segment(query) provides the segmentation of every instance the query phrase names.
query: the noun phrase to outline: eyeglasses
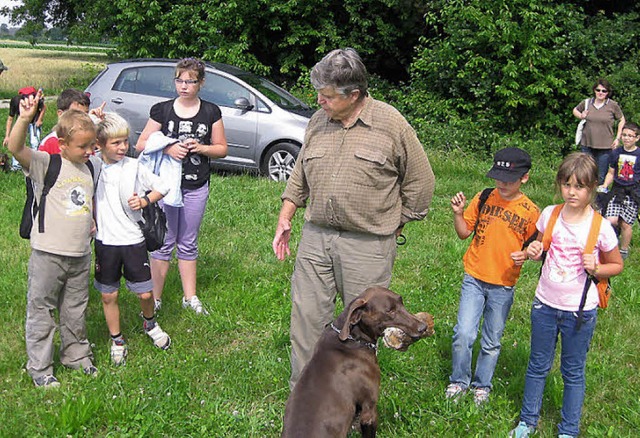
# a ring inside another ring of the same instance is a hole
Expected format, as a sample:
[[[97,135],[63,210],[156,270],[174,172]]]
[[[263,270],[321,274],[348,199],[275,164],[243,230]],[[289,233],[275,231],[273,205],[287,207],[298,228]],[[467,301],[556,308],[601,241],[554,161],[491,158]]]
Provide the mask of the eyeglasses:
[[[196,80],[184,80],[180,78],[176,78],[175,77],[174,82],[179,85],[185,84],[190,85],[194,85],[198,83],[200,81]]]
[[[608,93],[608,90],[604,89],[598,89],[600,88],[594,90],[597,92],[604,93]]]

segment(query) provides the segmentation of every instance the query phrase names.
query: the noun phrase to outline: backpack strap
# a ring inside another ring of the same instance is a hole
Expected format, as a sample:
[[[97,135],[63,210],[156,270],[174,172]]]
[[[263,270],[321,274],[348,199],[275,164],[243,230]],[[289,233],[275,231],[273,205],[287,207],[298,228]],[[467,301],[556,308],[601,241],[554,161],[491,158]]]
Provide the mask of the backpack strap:
[[[537,230],[533,232],[532,235],[523,242],[522,249],[523,250],[526,248],[533,242],[537,239],[538,234]]]
[[[98,166],[97,171],[95,168],[90,158],[86,163],[85,163],[91,174],[94,184],[94,195],[97,185],[97,183],[99,179],[101,173],[102,167],[101,162]]]
[[[60,173],[62,161],[59,154],[50,155],[50,160],[47,169],[44,180],[43,188],[37,208],[38,214],[38,229],[40,233],[44,233],[45,229],[45,214],[46,198],[50,190],[55,183]]]
[[[482,211],[483,207],[486,203],[487,200],[493,191],[494,190],[493,186],[488,188],[484,188],[479,197],[478,207],[478,211],[475,225],[474,226],[474,233],[475,233]]]
[[[603,218],[601,214],[594,210],[592,221],[583,254],[590,254],[594,251],[600,229],[601,223]],[[577,330],[581,327],[583,311],[590,286],[592,282],[597,284],[598,280],[593,276],[587,272],[587,278],[583,290],[578,312]]]
[[[560,204],[555,206],[552,212],[544,232],[542,240],[543,248],[543,257],[545,257],[546,253],[549,249],[552,237],[553,229],[562,209],[564,206],[564,204]]]
[[[96,182],[95,173],[95,172],[92,161],[90,160],[89,159],[86,163],[87,166],[91,174],[92,178],[94,180],[94,184]]]
[[[589,254],[593,252],[598,238],[602,220],[603,218],[601,214],[594,210],[594,213],[591,226],[587,240],[584,251],[584,254]]]

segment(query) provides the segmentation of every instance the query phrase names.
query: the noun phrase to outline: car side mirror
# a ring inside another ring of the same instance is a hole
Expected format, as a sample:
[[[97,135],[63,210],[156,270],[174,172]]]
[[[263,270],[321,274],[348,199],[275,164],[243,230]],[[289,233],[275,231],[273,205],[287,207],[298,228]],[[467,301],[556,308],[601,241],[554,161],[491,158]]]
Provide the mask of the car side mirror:
[[[240,97],[234,101],[234,106],[239,109],[246,112],[252,110],[255,106],[251,105],[248,99],[244,97]]]

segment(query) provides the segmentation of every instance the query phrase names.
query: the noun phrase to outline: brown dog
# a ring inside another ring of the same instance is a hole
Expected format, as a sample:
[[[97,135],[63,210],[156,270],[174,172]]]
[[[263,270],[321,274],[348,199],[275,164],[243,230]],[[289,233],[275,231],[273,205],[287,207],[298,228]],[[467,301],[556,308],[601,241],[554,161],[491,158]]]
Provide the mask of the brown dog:
[[[397,327],[411,337],[420,338],[427,329],[427,325],[406,310],[403,304],[401,296],[385,288],[376,286],[369,288],[352,302],[331,325],[327,326],[316,345],[314,353],[310,361],[305,367],[286,404],[282,437],[289,438],[313,438],[346,437],[355,417],[359,414],[362,437],[374,437],[377,429],[377,405],[380,383],[380,371],[376,355],[377,341],[387,327]]]

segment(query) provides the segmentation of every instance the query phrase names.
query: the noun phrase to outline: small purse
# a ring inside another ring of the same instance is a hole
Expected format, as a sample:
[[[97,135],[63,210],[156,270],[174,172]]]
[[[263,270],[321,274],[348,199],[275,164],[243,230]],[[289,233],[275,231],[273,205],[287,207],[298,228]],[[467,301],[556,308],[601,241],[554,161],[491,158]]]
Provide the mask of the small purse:
[[[579,123],[576,130],[575,137],[575,144],[578,145],[580,144],[584,127],[585,123],[586,123],[586,119],[582,119]],[[589,109],[588,108],[589,99],[585,99],[585,110]]]

